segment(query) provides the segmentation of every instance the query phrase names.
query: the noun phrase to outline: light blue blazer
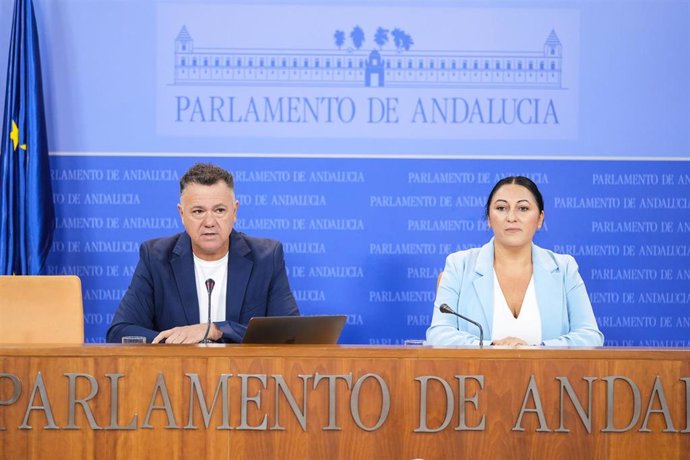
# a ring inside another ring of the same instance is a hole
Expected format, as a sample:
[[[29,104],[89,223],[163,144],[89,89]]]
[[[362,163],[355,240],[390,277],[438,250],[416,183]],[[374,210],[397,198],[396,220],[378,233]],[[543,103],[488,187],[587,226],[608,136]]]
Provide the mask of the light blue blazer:
[[[470,346],[479,344],[479,328],[452,315],[440,312],[439,305],[446,304],[458,312],[482,324],[485,344],[491,344],[493,322],[494,238],[482,247],[453,253],[448,256],[437,293],[431,324],[426,333],[427,343],[433,346]],[[532,244],[533,278],[541,318],[543,343],[547,346],[603,346],[604,337],[597,327],[590,300],[576,262],[572,256],[555,253]]]

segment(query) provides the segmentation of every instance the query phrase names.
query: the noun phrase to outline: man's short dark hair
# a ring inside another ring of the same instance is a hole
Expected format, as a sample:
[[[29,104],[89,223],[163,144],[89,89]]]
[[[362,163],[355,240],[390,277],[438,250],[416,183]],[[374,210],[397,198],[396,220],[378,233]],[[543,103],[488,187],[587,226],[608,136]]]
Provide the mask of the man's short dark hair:
[[[208,163],[197,163],[184,173],[180,180],[180,193],[181,195],[188,184],[197,184],[209,186],[213,185],[221,181],[225,182],[230,189],[234,191],[234,180],[232,174],[221,167]]]

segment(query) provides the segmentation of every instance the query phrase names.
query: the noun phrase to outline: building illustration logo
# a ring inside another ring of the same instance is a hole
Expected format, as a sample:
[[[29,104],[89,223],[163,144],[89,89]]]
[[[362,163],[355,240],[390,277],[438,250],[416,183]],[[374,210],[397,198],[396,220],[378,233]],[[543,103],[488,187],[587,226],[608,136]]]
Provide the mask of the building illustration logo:
[[[300,86],[317,87],[374,87],[423,88],[562,89],[562,69],[563,47],[555,31],[551,30],[542,44],[535,44],[535,50],[489,51],[452,51],[416,50],[413,36],[400,28],[388,29],[379,26],[374,32],[372,41],[367,41],[365,31],[359,26],[353,27],[349,33],[340,29],[334,31],[332,46],[328,49],[281,49],[213,48],[197,46],[186,26],[182,26],[175,40],[174,85]]]

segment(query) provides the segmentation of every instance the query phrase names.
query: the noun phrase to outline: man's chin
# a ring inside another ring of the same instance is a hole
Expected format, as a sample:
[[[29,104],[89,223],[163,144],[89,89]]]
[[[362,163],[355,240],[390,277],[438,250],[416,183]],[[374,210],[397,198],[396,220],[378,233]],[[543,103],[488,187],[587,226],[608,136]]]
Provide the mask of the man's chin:
[[[201,241],[196,244],[194,248],[194,251],[197,256],[203,258],[220,258],[224,256],[227,251],[227,248],[224,248],[223,244],[216,240],[212,242],[210,241]]]

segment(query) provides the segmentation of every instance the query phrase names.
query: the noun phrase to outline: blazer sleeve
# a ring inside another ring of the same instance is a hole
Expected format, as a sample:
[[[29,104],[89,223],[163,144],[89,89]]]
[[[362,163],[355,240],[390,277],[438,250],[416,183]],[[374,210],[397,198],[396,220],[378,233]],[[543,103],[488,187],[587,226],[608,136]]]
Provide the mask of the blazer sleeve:
[[[565,285],[565,298],[567,317],[567,322],[564,334],[557,338],[544,340],[544,345],[557,347],[578,346],[602,346],[604,342],[604,337],[597,325],[592,306],[583,280],[579,272],[578,266],[573,256],[566,256],[564,281]]]
[[[145,336],[148,344],[160,333],[154,329],[154,283],[150,266],[149,247],[144,243],[140,247],[140,256],[131,283],[116,310],[110,327],[107,333],[107,341],[113,343],[120,343],[123,336]]]
[[[460,323],[460,319],[452,315],[443,313],[438,309],[442,304],[446,304],[458,312],[459,300],[466,283],[464,272],[468,257],[455,253],[447,256],[445,267],[438,288],[430,327],[427,329],[426,336],[428,345],[443,347],[462,346],[479,346],[479,336],[466,330],[466,325]],[[485,340],[485,345],[490,342]]]
[[[273,262],[272,278],[269,287],[267,306],[267,316],[299,316],[300,312],[297,304],[290,287],[287,274],[282,243],[278,242],[273,252],[272,262]]]
[[[218,340],[223,343],[241,343],[247,328],[247,325],[232,321],[220,321],[214,323],[222,333],[222,337]]]

